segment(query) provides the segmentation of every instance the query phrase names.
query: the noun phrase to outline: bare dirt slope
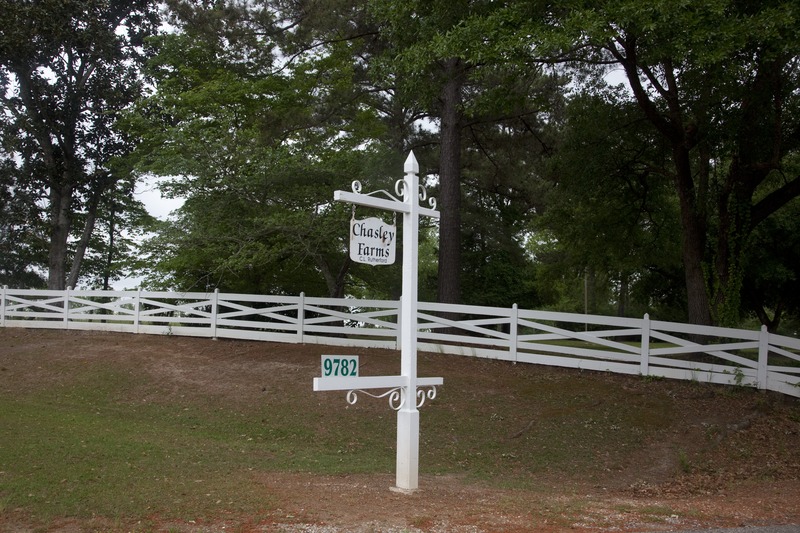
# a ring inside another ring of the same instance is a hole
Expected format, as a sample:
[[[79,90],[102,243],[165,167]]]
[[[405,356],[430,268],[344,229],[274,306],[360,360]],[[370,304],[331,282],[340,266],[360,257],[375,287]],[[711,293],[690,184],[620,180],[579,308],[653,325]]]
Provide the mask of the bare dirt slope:
[[[437,475],[422,472],[419,492],[401,495],[388,489],[394,484],[393,473],[324,475],[301,472],[259,472],[258,481],[277,503],[267,516],[226,515],[199,522],[166,521],[152,516],[146,522],[120,523],[106,516],[80,520],[64,515],[39,529],[53,531],[151,530],[162,531],[424,531],[428,532],[529,531],[665,531],[704,527],[800,524],[800,404],[798,400],[746,390],[739,391],[688,383],[644,380],[640,378],[591,373],[427,354],[419,360],[427,375],[442,375],[446,388],[436,400],[445,409],[473,406],[477,416],[495,417],[488,399],[501,397],[521,375],[541,389],[551,385],[556,392],[580,377],[582,385],[624,392],[623,401],[643,406],[655,396],[671,400],[655,414],[667,421],[638,447],[625,452],[621,460],[599,456],[591,474],[569,469],[554,471],[545,467],[535,472],[527,488],[504,488],[503,480],[473,477],[466,462],[463,469]],[[0,392],[11,393],[61,379],[51,370],[63,364],[100,358],[147,371],[157,383],[162,400],[189,394],[205,395],[216,401],[246,405],[262,401],[271,390],[282,395],[290,387],[304,387],[309,405],[320,403],[311,389],[310,376],[317,375],[323,347],[124,334],[0,329]],[[528,416],[498,427],[497,441],[511,445],[545,419],[579,417],[582,404],[531,406]],[[31,530],[23,510],[0,508],[0,531]],[[393,372],[397,359],[378,350],[360,350],[375,355],[370,374]],[[468,390],[475,379],[481,379],[485,398],[474,399]],[[585,407],[605,400],[586,396]],[[614,403],[613,409],[625,409],[624,404]]]

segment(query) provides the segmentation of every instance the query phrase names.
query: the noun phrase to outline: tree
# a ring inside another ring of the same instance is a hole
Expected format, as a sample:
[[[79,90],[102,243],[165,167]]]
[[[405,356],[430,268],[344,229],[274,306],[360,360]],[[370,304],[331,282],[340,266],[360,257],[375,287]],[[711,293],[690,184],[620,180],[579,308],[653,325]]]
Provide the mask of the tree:
[[[768,194],[760,193],[775,173],[780,173],[786,158],[798,149],[797,123],[798,43],[795,37],[797,22],[796,2],[776,0],[755,3],[726,0],[711,0],[681,4],[665,1],[646,2],[617,0],[560,3],[547,27],[535,31],[543,43],[557,44],[561,50],[553,56],[578,58],[587,63],[616,63],[622,66],[640,112],[670,149],[672,183],[679,200],[682,250],[690,322],[732,324],[737,322],[744,273],[742,262],[752,230],[800,194],[800,175],[784,175],[784,182]]]
[[[542,246],[533,244],[541,264],[539,283],[567,286],[571,283],[575,293],[561,295],[564,310],[609,313],[641,316],[645,311],[656,317],[685,319],[685,311],[675,308],[677,304],[685,308],[685,291],[680,280],[681,272],[677,199],[670,183],[662,177],[669,172],[669,150],[639,116],[637,105],[628,101],[620,89],[598,87],[591,93],[577,94],[570,99],[558,144],[549,160],[548,179],[552,184],[547,193],[544,213],[533,222],[533,227],[542,238]]]
[[[105,194],[98,207],[95,221],[92,225],[94,229],[81,264],[81,280],[88,286],[105,290],[112,289],[112,283],[135,271],[140,268],[140,244],[147,234],[152,231],[156,221],[134,194],[136,183],[133,172],[123,169],[116,169],[120,174],[128,177],[115,183],[113,188]],[[75,217],[80,225],[87,226],[79,217]]]
[[[744,312],[755,315],[760,323],[767,326],[770,331],[777,332],[788,315],[797,319],[800,312],[800,272],[797,267],[800,263],[800,199],[795,199],[780,210],[770,216],[757,226],[750,235],[743,262],[744,276],[742,300]],[[773,175],[773,190],[782,186],[782,180]],[[793,157],[786,165],[786,170],[798,164],[798,157]],[[766,195],[772,192],[767,188]]]
[[[448,293],[460,300],[460,282],[466,271],[485,270],[487,256],[506,272],[521,272],[525,262],[519,221],[531,207],[534,161],[544,149],[540,138],[548,117],[539,110],[558,93],[559,84],[540,81],[553,79],[518,63],[504,64],[493,58],[463,62],[464,78],[443,102],[443,66],[459,46],[447,36],[447,28],[457,28],[464,15],[449,5],[390,5],[344,1],[264,3],[261,10],[253,6],[216,6],[201,10],[181,1],[173,4],[178,33],[162,38],[152,73],[159,89],[136,113],[145,119],[142,170],[186,176],[172,190],[189,195],[181,230],[173,235],[186,247],[174,248],[161,238],[165,257],[194,257],[205,266],[190,275],[196,282],[211,268],[215,287],[223,270],[228,280],[237,269],[224,257],[239,257],[256,243],[278,253],[316,263],[315,268],[327,281],[329,294],[339,294],[348,278],[352,287],[364,287],[363,279],[387,278],[386,269],[365,269],[347,262],[346,244],[322,231],[326,223],[341,223],[342,213],[325,207],[330,200],[331,182],[336,174],[375,180],[375,189],[393,181],[409,148],[415,148],[425,175],[435,174],[440,185],[436,193],[446,219],[440,225],[439,298]],[[200,240],[189,246],[188,235],[218,235],[209,225],[222,217],[219,206],[259,224],[245,223],[218,233],[222,241],[247,234],[248,247],[226,246],[213,262],[200,261]],[[462,231],[461,198],[470,206],[482,204],[474,225],[487,227],[483,232]],[[464,240],[478,251],[503,241],[503,252],[470,254],[467,267],[460,261]],[[231,195],[254,195],[257,190],[273,190],[273,203],[252,200],[240,206]],[[424,130],[418,122],[426,117],[453,116],[435,134]],[[424,35],[394,26],[413,9]],[[285,222],[303,213],[318,213],[315,224]],[[303,183],[288,181],[278,190],[285,168],[292,169]],[[472,12],[476,17],[495,8],[486,2]],[[500,190],[511,203],[486,201]],[[438,140],[439,164],[430,163],[438,156],[428,147]],[[239,264],[275,264],[271,258]],[[302,202],[295,199],[295,190],[303,188]],[[462,168],[475,168],[462,180]],[[462,105],[456,102],[464,94],[470,97]],[[435,38],[431,49],[426,36]],[[419,64],[414,58],[429,55]],[[438,16],[449,12],[447,22]],[[403,57],[393,58],[399,48]]]
[[[36,206],[36,196],[32,195],[25,189],[15,186],[16,164],[7,156],[8,152],[4,150],[0,167],[0,284],[15,287],[38,288],[46,287],[46,282],[34,266],[46,264],[46,254],[43,254],[46,228],[39,218],[40,214]]]
[[[59,289],[76,284],[81,272],[81,264],[93,233],[99,207],[118,181],[125,178],[112,172],[110,161],[130,150],[131,142],[115,128],[116,117],[139,95],[142,85],[139,69],[143,55],[143,37],[154,33],[158,22],[156,4],[147,0],[46,0],[41,2],[4,1],[0,10],[0,83],[3,88],[0,100],[5,117],[2,133],[4,148],[8,149],[14,139],[11,155],[6,160],[15,190],[26,192],[15,196],[17,200],[34,201],[33,211],[41,200],[46,204],[48,288]],[[79,213],[84,223],[82,229],[74,226]],[[77,242],[70,258],[72,236]]]
[[[215,6],[207,9],[176,2],[174,9],[177,32],[162,37],[150,71],[159,88],[130,117],[131,127],[149,140],[137,152],[139,170],[179,176],[169,188],[171,193],[188,197],[176,221],[151,243],[158,276],[180,289],[211,288],[252,292],[323,294],[340,298],[353,267],[347,254],[346,229],[350,211],[342,205],[332,205],[333,190],[348,188],[353,180],[361,180],[369,191],[370,181],[395,173],[402,166],[374,141],[386,130],[379,110],[385,102],[365,88],[362,75],[352,59],[361,41],[354,39],[297,35],[308,31],[305,25],[285,20],[304,19],[311,14]],[[285,23],[291,30],[278,29]]]
[[[536,62],[530,49],[523,46],[506,48],[508,10],[533,18],[541,9],[531,2],[519,7],[488,1],[405,1],[376,0],[371,3],[373,15],[380,25],[381,34],[390,45],[391,59],[384,58],[401,94],[415,94],[418,103],[438,126],[438,198],[441,212],[439,235],[438,302],[459,303],[462,299],[462,280],[469,269],[463,262],[465,195],[468,191],[463,174],[466,165],[484,157],[498,170],[493,157],[480,142],[476,132],[509,137],[508,133],[536,138],[543,121],[539,116],[547,114],[541,111],[558,99],[558,84],[541,80],[558,80],[559,76],[548,76]],[[517,174],[516,190],[525,190],[525,181],[535,181],[537,176],[529,170],[525,175]],[[496,221],[490,215],[480,222],[492,226]],[[524,150],[516,154],[519,159],[529,161]],[[471,149],[469,161],[465,155]]]

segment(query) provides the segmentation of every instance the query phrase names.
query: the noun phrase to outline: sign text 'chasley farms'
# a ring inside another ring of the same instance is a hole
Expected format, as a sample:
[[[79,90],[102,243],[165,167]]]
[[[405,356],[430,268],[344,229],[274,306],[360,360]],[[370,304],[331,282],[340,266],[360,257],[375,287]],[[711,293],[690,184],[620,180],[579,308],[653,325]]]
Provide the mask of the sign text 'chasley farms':
[[[377,265],[389,265],[395,262],[395,248],[396,226],[387,224],[379,218],[372,217],[359,220],[352,219],[350,225],[350,258],[356,262]]]

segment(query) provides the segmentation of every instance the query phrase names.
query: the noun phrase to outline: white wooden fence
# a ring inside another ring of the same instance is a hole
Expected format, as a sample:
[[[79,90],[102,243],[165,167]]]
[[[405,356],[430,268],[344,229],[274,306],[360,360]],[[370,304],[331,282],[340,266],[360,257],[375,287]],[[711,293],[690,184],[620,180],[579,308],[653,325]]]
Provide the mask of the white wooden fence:
[[[420,303],[418,312],[419,350],[545,365],[754,387],[800,397],[800,339],[770,334],[764,327],[759,331],[699,326],[650,320],[576,314],[488,307]],[[243,294],[73,290],[61,291],[20,290],[4,288],[0,290],[0,327],[46,328],[196,336],[361,347],[399,348],[398,301],[315,298],[301,296],[267,296]]]

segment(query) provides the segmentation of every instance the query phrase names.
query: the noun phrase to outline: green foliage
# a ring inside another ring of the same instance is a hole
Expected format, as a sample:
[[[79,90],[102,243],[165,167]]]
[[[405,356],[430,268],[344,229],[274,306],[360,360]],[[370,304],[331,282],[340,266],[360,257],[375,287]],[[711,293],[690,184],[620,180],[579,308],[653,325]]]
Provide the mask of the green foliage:
[[[165,188],[169,194],[188,197],[175,222],[165,225],[147,247],[153,266],[149,281],[167,287],[287,293],[340,294],[346,282],[350,294],[399,297],[400,267],[380,268],[349,264],[345,239],[348,210],[330,204],[334,189],[348,189],[350,181],[360,179],[366,191],[392,188],[410,144],[422,144],[415,150],[423,168],[422,177],[436,173],[435,152],[425,146],[432,136],[416,121],[437,111],[432,92],[416,92],[431,79],[431,60],[414,75],[405,59],[388,60],[398,47],[413,56],[427,41],[393,31],[398,9],[445,10],[457,16],[452,6],[394,6],[371,4],[368,12],[346,1],[323,7],[346,13],[353,25],[335,23],[311,6],[301,14],[284,5],[275,15],[282,21],[297,20],[290,31],[281,31],[254,10],[182,7],[176,11],[180,32],[151,41],[157,52],[149,68],[158,90],[129,116],[129,127],[144,138],[136,163],[141,171],[180,176]],[[474,297],[489,305],[510,299],[500,293],[511,287],[524,287],[527,264],[521,245],[525,214],[531,207],[530,164],[542,151],[520,158],[525,142],[518,134],[542,128],[543,120],[531,114],[513,122],[515,114],[523,113],[541,94],[557,95],[557,84],[538,84],[539,72],[520,78],[521,69],[485,67],[476,81],[471,114],[487,117],[484,127],[479,120],[472,126],[476,171],[469,175],[468,201],[480,203],[474,226],[488,228],[476,244],[477,255],[462,267],[467,277],[476,272]],[[448,25],[427,16],[416,18],[428,32],[437,32]],[[492,294],[482,293],[486,280],[501,271],[506,273]],[[503,190],[509,202],[491,200],[492,191]],[[291,58],[284,64],[276,64],[275,50]],[[480,251],[501,242],[501,249],[488,255]],[[498,132],[489,124],[510,116]],[[423,289],[436,279],[431,273],[420,282]],[[423,238],[423,251],[436,252]],[[488,167],[491,173],[483,176],[477,166]]]
[[[371,14],[380,26],[381,35],[391,46],[387,53],[377,58],[375,73],[393,79],[400,97],[410,95],[422,111],[438,121],[438,196],[441,208],[438,301],[474,301],[489,305],[505,305],[521,298],[529,302],[535,299],[529,290],[530,263],[524,253],[525,219],[532,213],[541,180],[542,159],[552,145],[553,125],[561,110],[563,77],[545,70],[535,60],[531,50],[519,41],[513,48],[506,45],[516,22],[539,13],[534,5],[512,7],[494,2],[390,2],[378,0],[369,3]]]
[[[95,225],[115,204],[118,208],[132,206],[135,202],[120,203],[115,197],[130,179],[113,161],[131,150],[133,140],[116,128],[119,115],[141,92],[143,85],[140,69],[144,54],[143,39],[159,25],[156,5],[147,1],[50,0],[41,2],[4,2],[0,15],[0,95],[3,177],[1,182],[3,202],[12,201],[20,206],[0,209],[3,240],[14,248],[12,263],[1,268],[14,270],[3,277],[17,283],[34,284],[39,276],[31,273],[46,270],[48,288],[59,289],[99,273],[91,264],[81,265],[99,231]]]
[[[661,318],[682,312],[678,230],[676,226],[677,206],[671,195],[671,182],[662,164],[667,155],[648,129],[638,119],[637,112],[618,91],[607,89],[601,94],[576,96],[569,102],[557,152],[550,160],[548,175],[552,185],[547,192],[545,212],[534,223],[535,237],[529,242],[539,265],[539,284],[554,286],[565,283],[572,288],[570,297],[561,304],[555,302],[558,296],[552,295],[549,300],[558,309],[583,312],[587,298],[590,312],[640,316],[648,311]],[[605,307],[612,302],[617,308]]]
[[[336,279],[343,260],[343,239],[331,237],[334,219],[344,227],[345,211],[329,206],[333,190],[358,177],[370,152],[353,150],[361,141],[327,120],[319,104],[325,90],[336,91],[336,79],[324,89],[318,82],[321,71],[311,62],[299,61],[289,77],[273,71],[273,56],[254,28],[260,21],[249,18],[250,13],[197,9],[184,13],[185,31],[161,37],[155,44],[159,51],[151,65],[152,76],[159,81],[157,93],[140,104],[140,112],[130,115],[130,126],[150,140],[140,148],[138,165],[141,170],[180,177],[167,186],[168,194],[188,197],[174,222],[167,223],[147,246],[154,265],[150,278],[163,286],[200,290],[214,288],[243,292],[334,294],[342,290]],[[207,24],[191,24],[198,19]]]
[[[104,287],[133,265],[146,271],[150,287],[180,289],[397,298],[400,292],[400,264],[382,269],[349,263],[346,238],[349,207],[332,203],[332,192],[360,179],[366,192],[392,188],[409,148],[415,150],[429,194],[459,207],[458,231],[434,225],[421,232],[420,297],[435,300],[442,243],[458,241],[461,302],[550,308],[675,319],[710,320],[731,325],[753,315],[773,329],[796,324],[798,152],[797,11],[793,1],[771,0],[754,4],[720,0],[685,3],[622,0],[571,0],[557,4],[534,2],[359,1],[220,3],[168,2],[171,31],[151,38],[157,21],[153,3],[75,1],[9,5],[0,16],[0,81],[4,85],[0,171],[0,283],[42,286],[41,271],[82,258],[81,283]],[[133,197],[133,172],[170,177],[164,193],[187,200],[174,219],[153,225]],[[609,88],[603,78],[609,69],[622,67],[631,88]],[[148,96],[128,106],[144,87],[139,62],[147,56]],[[128,12],[127,33],[114,31],[114,16]],[[152,230],[139,258],[134,240],[147,229]],[[446,109],[455,125],[446,140],[442,135]],[[458,164],[449,169],[443,154],[457,155]],[[359,209],[355,216],[391,215]],[[70,206],[60,219],[55,205]],[[65,243],[59,257],[53,242]],[[90,74],[80,86],[80,69]],[[454,175],[457,188],[444,186]]]
[[[622,66],[641,117],[665,144],[669,165],[660,165],[673,180],[675,197],[679,200],[683,266],[685,270],[689,320],[706,323],[712,320],[731,325],[738,321],[749,235],[759,224],[800,194],[797,174],[784,175],[786,180],[777,188],[768,177],[783,166],[797,149],[796,134],[798,115],[788,110],[797,108],[797,59],[800,49],[795,38],[797,15],[795,2],[777,1],[746,3],[718,0],[678,4],[662,1],[644,3],[620,0],[616,1],[567,2],[554,11],[557,23],[551,21],[531,30],[531,41],[556,58],[570,57],[584,66],[612,61]]]
[[[16,288],[46,288],[46,281],[36,269],[46,263],[46,226],[40,218],[41,214],[36,206],[36,196],[34,192],[15,185],[16,164],[2,155],[0,157],[0,284]]]
[[[800,201],[795,200],[779,212],[772,215],[759,225],[749,237],[743,268],[745,272],[743,283],[743,308],[756,316],[761,324],[767,325],[771,331],[778,331],[786,318],[797,317],[800,313],[800,273],[797,268],[800,262]],[[786,334],[797,335],[797,327],[787,324]],[[777,174],[774,179],[779,180]]]

